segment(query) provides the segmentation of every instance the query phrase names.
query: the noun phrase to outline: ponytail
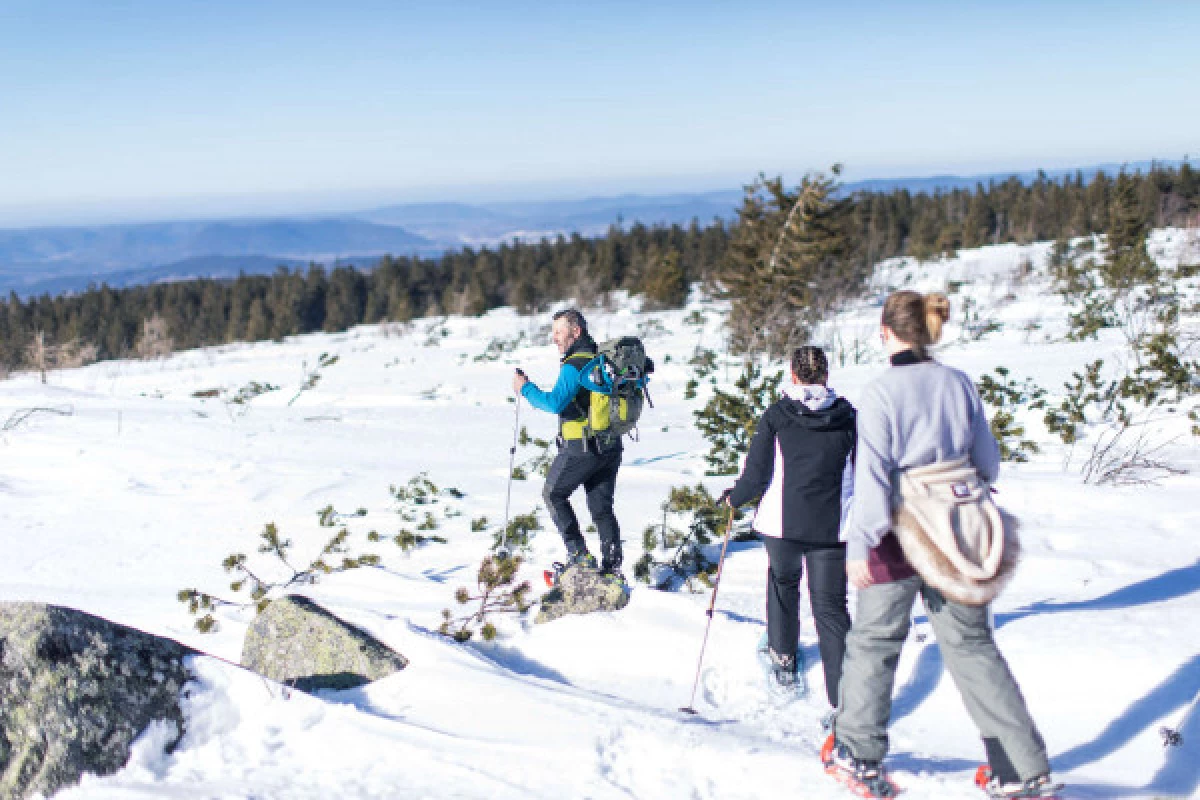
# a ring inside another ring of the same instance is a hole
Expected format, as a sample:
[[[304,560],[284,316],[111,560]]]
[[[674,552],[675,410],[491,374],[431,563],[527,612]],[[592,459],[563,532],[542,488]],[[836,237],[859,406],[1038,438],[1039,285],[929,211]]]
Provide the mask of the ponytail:
[[[888,327],[899,340],[909,345],[918,358],[925,360],[929,358],[928,349],[942,338],[944,323],[948,320],[950,308],[948,298],[944,293],[936,292],[925,295],[909,290],[900,290],[889,295],[884,304],[881,323]]]
[[[942,292],[933,292],[924,296],[923,300],[925,324],[929,334],[929,344],[933,345],[939,342],[942,335],[944,323],[948,320],[950,311],[949,298]]]

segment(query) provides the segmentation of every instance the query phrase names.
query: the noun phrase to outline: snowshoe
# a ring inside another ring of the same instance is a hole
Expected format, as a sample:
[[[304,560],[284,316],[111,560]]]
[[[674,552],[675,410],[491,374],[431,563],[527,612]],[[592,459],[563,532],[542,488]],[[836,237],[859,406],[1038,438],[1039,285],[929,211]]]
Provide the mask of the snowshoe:
[[[849,789],[855,795],[862,798],[891,798],[897,796],[901,790],[888,776],[880,762],[864,760],[855,758],[846,746],[838,743],[831,733],[822,747],[820,756],[826,772]]]
[[[593,570],[599,568],[596,559],[589,553],[584,553],[570,558],[565,562],[553,562],[550,570],[544,570],[543,577],[548,587],[552,588],[556,587],[563,572],[571,566],[580,566]]]
[[[756,657],[763,672],[769,696],[774,703],[784,705],[807,696],[808,692],[804,657],[799,645],[793,657],[780,656],[770,651],[765,632],[760,639],[756,649]]]
[[[975,785],[996,800],[1030,798],[1039,798],[1043,800],[1058,800],[1060,791],[1064,788],[1063,784],[1054,782],[1049,774],[1044,775],[1022,782],[1002,784],[994,775],[990,765],[981,765],[975,772]]]

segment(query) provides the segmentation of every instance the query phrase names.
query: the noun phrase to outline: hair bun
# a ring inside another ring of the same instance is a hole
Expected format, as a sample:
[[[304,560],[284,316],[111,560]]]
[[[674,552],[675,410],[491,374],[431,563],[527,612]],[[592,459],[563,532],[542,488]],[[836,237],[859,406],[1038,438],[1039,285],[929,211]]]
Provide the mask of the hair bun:
[[[944,323],[949,319],[950,311],[950,303],[947,295],[941,292],[932,292],[924,296],[923,303],[925,320],[930,336],[930,343],[935,344],[940,340]]]

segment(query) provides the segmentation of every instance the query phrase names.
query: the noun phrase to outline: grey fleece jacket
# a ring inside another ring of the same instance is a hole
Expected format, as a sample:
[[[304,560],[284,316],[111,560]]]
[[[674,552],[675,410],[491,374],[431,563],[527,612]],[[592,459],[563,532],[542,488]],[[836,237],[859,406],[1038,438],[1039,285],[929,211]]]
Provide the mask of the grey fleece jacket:
[[[998,445],[991,433],[982,403],[973,381],[963,372],[933,361],[908,363],[902,358],[868,385],[858,403],[858,439],[853,502],[841,537],[847,544],[848,560],[866,560],[868,554],[891,529],[893,506],[892,480],[898,471],[968,456],[985,482],[995,482],[1000,462]]]

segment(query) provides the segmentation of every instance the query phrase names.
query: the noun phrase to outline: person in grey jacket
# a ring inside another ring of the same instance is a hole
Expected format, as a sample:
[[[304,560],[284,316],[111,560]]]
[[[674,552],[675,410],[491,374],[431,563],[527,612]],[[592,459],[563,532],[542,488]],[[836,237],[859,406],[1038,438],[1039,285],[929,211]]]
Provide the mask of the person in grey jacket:
[[[973,381],[962,372],[933,361],[927,349],[937,341],[950,310],[946,295],[898,291],[887,297],[882,314],[882,338],[892,366],[866,387],[858,403],[858,442],[853,503],[841,536],[847,545],[847,575],[858,591],[856,617],[847,639],[839,702],[832,724],[832,736],[824,751],[827,766],[843,771],[866,786],[888,791],[882,762],[888,750],[888,729],[896,664],[910,626],[910,613],[917,594],[921,595],[947,667],[982,738],[990,769],[988,791],[997,797],[1047,797],[1058,788],[1051,780],[1046,748],[1013,675],[994,642],[987,605],[969,606],[950,601],[924,582],[908,562],[893,532],[894,482],[902,470],[968,457],[984,482],[991,483],[998,477],[999,451]]]

